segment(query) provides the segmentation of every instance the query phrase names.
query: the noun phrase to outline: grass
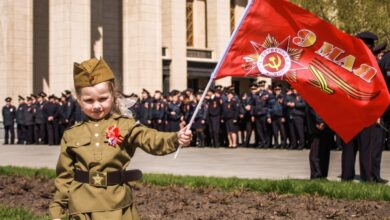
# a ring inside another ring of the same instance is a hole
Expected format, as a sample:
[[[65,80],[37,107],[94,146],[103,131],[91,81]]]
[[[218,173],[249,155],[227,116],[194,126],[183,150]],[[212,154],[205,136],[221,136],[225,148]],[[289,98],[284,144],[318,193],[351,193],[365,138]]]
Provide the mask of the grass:
[[[390,186],[377,184],[367,184],[352,182],[342,182],[322,180],[296,180],[292,179],[278,180],[254,179],[225,178],[209,177],[183,176],[178,176],[163,174],[145,174],[142,181],[144,183],[163,186],[174,185],[196,188],[201,187],[215,187],[226,191],[241,190],[246,190],[263,193],[270,193],[298,195],[314,195],[340,199],[355,200],[379,200],[390,201]],[[0,167],[0,174],[7,175],[42,176],[49,178],[54,178],[55,174],[54,170],[44,168],[41,169],[7,166]]]
[[[47,216],[37,216],[28,211],[25,210],[21,208],[11,208],[0,205],[0,219],[3,220],[47,220],[51,219]]]

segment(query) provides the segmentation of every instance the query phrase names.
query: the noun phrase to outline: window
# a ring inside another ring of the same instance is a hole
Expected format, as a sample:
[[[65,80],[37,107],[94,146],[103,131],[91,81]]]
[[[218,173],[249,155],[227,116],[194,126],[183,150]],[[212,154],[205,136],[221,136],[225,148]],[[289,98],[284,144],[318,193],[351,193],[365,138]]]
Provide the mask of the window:
[[[230,3],[230,26],[231,34],[233,33],[235,26],[235,8],[236,4],[235,0],[231,0]]]
[[[186,28],[187,42],[187,46],[192,47],[194,44],[194,37],[193,16],[193,0],[187,0],[186,7]]]

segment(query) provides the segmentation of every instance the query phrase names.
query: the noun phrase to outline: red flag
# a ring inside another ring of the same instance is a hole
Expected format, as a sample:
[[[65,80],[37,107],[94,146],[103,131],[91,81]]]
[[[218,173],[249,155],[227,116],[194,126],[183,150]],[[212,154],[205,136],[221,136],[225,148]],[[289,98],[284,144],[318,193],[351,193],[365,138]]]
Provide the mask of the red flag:
[[[263,76],[285,80],[295,88],[309,104],[344,141],[349,141],[361,130],[375,122],[383,113],[389,104],[390,99],[386,85],[375,58],[362,41],[339,30],[332,25],[307,11],[285,0],[254,0],[248,7],[242,21],[234,34],[225,54],[214,74],[215,79],[227,76]]]

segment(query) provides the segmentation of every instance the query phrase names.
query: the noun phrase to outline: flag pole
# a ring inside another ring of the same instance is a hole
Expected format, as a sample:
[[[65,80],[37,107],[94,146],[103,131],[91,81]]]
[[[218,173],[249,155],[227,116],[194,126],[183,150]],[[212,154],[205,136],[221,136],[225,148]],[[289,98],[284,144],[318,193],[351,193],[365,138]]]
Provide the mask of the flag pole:
[[[206,86],[201,97],[191,118],[190,121],[186,127],[186,131],[190,130],[194,120],[201,106],[208,91],[212,84],[217,73],[221,66],[222,61],[224,60],[230,48],[232,43],[236,36],[239,29],[239,28],[246,17],[248,13],[249,9],[253,3],[254,0],[250,0],[247,5],[243,15],[241,18],[239,23],[234,30],[229,41],[228,45],[225,49],[215,68],[214,69],[213,73],[212,73],[207,85]],[[174,159],[176,159],[182,147],[182,145],[180,145],[177,150],[174,156]]]

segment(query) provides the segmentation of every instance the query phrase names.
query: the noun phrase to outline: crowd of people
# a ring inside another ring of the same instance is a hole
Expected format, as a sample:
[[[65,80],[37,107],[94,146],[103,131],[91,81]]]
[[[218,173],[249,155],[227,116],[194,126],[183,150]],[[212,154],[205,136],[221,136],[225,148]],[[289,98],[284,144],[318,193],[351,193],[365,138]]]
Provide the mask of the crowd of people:
[[[342,180],[352,180],[355,176],[354,166],[357,149],[360,153],[361,173],[363,181],[384,181],[379,174],[381,153],[383,149],[390,150],[389,127],[390,123],[389,116],[380,119],[371,126],[375,131],[365,129],[349,143],[344,143],[322,120],[294,88],[278,84],[268,85],[265,80],[251,83],[247,91],[241,94],[236,94],[234,86],[223,87],[218,84],[209,90],[191,127],[194,137],[191,146],[202,147],[206,146],[235,148],[239,146],[251,148],[311,149],[310,155],[311,173],[311,178],[326,178],[328,173],[329,153],[331,149],[343,150],[342,175]],[[17,138],[17,144],[43,144],[58,145],[64,130],[85,118],[71,91],[65,90],[60,97],[52,95],[47,98],[45,93],[41,92],[37,95],[32,94],[25,98],[19,95],[19,105],[15,108],[11,103],[11,98],[6,98],[6,104],[3,108],[3,117],[5,133],[5,144],[14,144],[14,122],[16,122]],[[135,104],[129,107],[129,111],[136,120],[148,127],[161,131],[177,131],[188,124],[204,91],[194,91],[190,88],[183,91],[173,90],[168,94],[164,94],[160,91],[155,91],[153,95],[144,88],[139,98],[136,94],[127,95],[121,94],[122,98],[135,100]],[[383,54],[378,59],[384,58],[382,72],[388,71],[390,53]],[[372,48],[370,42],[371,35],[364,35],[360,37]],[[379,143],[372,143],[374,139]]]
[[[208,91],[191,128],[195,134],[192,146],[204,147],[204,146],[236,148],[238,146],[260,148],[271,148],[302,149],[308,146],[310,138],[311,129],[308,123],[311,121],[309,107],[294,88],[284,88],[279,84],[266,87],[266,81],[261,81],[250,85],[249,91],[237,96],[234,86],[223,87],[218,85]],[[5,144],[14,144],[15,137],[12,127],[16,122],[16,130],[17,144],[41,144],[58,145],[65,129],[74,124],[83,121],[85,117],[79,107],[71,91],[65,90],[59,98],[54,95],[48,96],[44,92],[26,97],[19,96],[17,107],[13,106],[9,97],[5,100],[6,104],[3,108],[3,115],[5,134]],[[203,91],[194,92],[191,88],[184,91],[173,90],[165,97],[161,91],[155,91],[152,96],[145,88],[139,97],[134,94],[129,95],[121,94],[126,98],[136,100],[135,104],[131,106],[129,110],[135,119],[146,126],[161,131],[178,131],[180,127],[188,124],[201,97]]]

